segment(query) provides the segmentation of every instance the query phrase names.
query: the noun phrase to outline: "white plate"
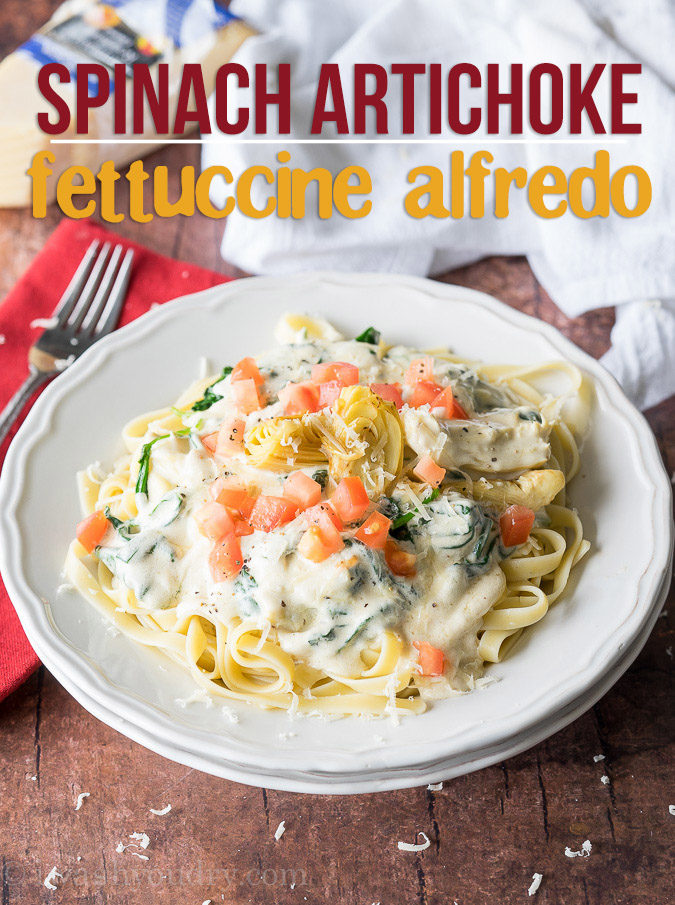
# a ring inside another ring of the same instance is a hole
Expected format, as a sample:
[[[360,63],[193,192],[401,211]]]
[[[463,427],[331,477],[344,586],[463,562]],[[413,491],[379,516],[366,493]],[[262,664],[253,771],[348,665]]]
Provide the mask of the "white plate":
[[[643,644],[663,596],[672,546],[671,491],[651,430],[604,369],[548,326],[512,310],[479,292],[418,279],[375,275],[314,274],[282,279],[258,278],[238,281],[165,305],[97,344],[45,391],[11,446],[0,480],[0,562],[5,583],[32,645],[47,667],[93,714],[161,754],[213,773],[260,785],[310,791],[350,792],[419,784],[432,774],[457,775],[521,750],[581,714],[624,671]],[[231,723],[217,706],[176,704],[194,690],[189,676],[159,654],[139,648],[123,636],[111,637],[102,618],[75,594],[56,594],[66,548],[78,516],[74,471],[97,459],[108,465],[119,450],[119,430],[126,420],[144,410],[159,407],[178,395],[196,375],[198,359],[205,354],[216,367],[272,345],[272,328],[279,314],[288,309],[322,313],[351,335],[374,323],[388,339],[422,347],[446,343],[463,356],[491,361],[532,362],[565,356],[595,377],[596,395],[591,432],[583,449],[583,466],[571,492],[593,547],[567,592],[541,623],[529,631],[506,661],[488,670],[501,681],[482,691],[438,703],[425,713],[394,726],[384,720],[300,718],[238,706],[239,722]]]

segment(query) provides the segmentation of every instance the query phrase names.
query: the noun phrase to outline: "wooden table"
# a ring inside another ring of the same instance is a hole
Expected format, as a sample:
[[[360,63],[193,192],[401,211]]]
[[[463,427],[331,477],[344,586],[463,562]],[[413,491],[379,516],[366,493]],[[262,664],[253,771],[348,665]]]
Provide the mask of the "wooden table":
[[[439,793],[420,789],[355,797],[304,796],[239,786],[173,764],[118,735],[85,712],[43,668],[0,707],[0,904],[27,905],[43,902],[192,905],[202,903],[325,903],[401,905],[505,905],[527,901],[576,905],[663,905],[673,894],[673,779],[673,590],[668,604],[643,652],[617,685],[587,714],[542,744],[497,766],[448,782]],[[594,356],[607,349],[614,311],[606,309],[570,321],[558,310],[535,279],[524,258],[491,258],[443,275],[442,279],[485,291],[554,325]],[[117,230],[161,252],[227,273],[235,272],[219,256],[220,225],[197,217],[157,220],[143,227],[125,220]],[[45,221],[34,221],[27,211],[0,211],[0,298],[24,270],[60,219],[53,209]],[[57,3],[52,0],[4,0],[0,14],[0,55],[25,39]],[[647,412],[670,474],[675,470],[675,398]],[[199,160],[196,148],[157,151],[150,161],[174,169]],[[133,832],[148,832],[147,862],[115,848]],[[421,855],[399,852],[397,840],[413,841],[417,831],[425,831],[433,844]],[[59,891],[49,893],[42,882],[54,865],[64,876]],[[587,838],[593,843],[590,858],[567,858],[565,846],[578,850]],[[526,894],[535,871],[544,875],[541,887],[532,901]],[[278,842],[273,833],[284,819],[286,832]],[[77,812],[74,806],[79,792],[90,792]],[[169,804],[172,811],[161,817],[149,812]]]

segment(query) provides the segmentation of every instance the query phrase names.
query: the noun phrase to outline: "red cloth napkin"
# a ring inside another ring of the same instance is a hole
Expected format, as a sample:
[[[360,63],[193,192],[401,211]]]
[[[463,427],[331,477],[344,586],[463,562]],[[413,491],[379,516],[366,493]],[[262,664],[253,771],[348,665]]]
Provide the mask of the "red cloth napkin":
[[[92,239],[115,242],[135,250],[131,280],[120,323],[126,324],[147,311],[152,305],[225,282],[231,279],[191,264],[167,258],[122,238],[91,222],[63,220],[41,252],[0,306],[0,411],[27,375],[27,356],[29,348],[39,334],[39,329],[29,327],[34,318],[49,318]],[[0,701],[17,688],[38,666],[39,662],[24,633],[3,585],[0,579]],[[10,441],[20,423],[20,419],[0,450],[0,469]]]

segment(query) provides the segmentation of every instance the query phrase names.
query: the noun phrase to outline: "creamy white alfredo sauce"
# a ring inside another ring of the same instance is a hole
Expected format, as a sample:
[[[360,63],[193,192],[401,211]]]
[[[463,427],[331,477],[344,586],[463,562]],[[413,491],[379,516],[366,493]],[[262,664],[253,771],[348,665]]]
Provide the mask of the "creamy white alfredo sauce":
[[[415,641],[425,641],[444,652],[448,666],[444,680],[451,688],[463,690],[479,668],[476,635],[484,615],[502,594],[506,582],[498,563],[504,555],[494,517],[477,503],[452,492],[411,494],[405,482],[370,505],[392,519],[410,518],[393,533],[402,548],[417,555],[415,577],[394,576],[381,553],[359,542],[348,529],[343,549],[317,564],[299,554],[298,544],[308,526],[302,513],[282,528],[240,537],[244,566],[233,580],[214,582],[208,564],[212,543],[199,532],[193,513],[209,500],[209,486],[219,474],[233,474],[258,492],[281,496],[286,474],[249,467],[244,451],[218,463],[204,451],[199,438],[215,430],[233,411],[229,375],[212,385],[213,404],[205,410],[183,414],[186,435],[160,440],[152,446],[147,496],[139,496],[139,517],[125,523],[113,523],[96,553],[113,573],[113,582],[133,590],[141,611],[177,607],[177,616],[199,613],[228,622],[235,618],[255,621],[264,631],[273,626],[284,651],[331,675],[355,675],[363,669],[360,653],[390,629],[403,639],[412,664],[416,660]],[[445,420],[427,406],[414,409],[404,404],[401,411],[409,457],[429,453],[444,468],[471,474],[509,475],[547,461],[549,428],[538,411],[521,404],[506,391],[482,382],[470,368],[435,358],[434,379],[443,386],[449,385],[472,420]],[[314,363],[345,360],[358,366],[360,383],[401,383],[409,363],[423,354],[398,345],[383,354],[378,346],[352,340],[296,342],[259,355],[255,360],[264,378],[265,407],[247,416],[247,430],[259,420],[284,414],[276,394],[288,383],[309,379]],[[153,439],[152,424],[142,443]],[[317,469],[307,468],[303,470],[311,477]],[[403,400],[410,396],[403,385]]]

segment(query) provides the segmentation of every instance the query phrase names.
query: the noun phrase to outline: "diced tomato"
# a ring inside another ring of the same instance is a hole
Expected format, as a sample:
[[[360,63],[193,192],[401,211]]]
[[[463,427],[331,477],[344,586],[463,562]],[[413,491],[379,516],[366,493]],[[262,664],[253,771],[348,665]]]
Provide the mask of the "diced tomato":
[[[204,447],[211,455],[215,454],[216,449],[217,445],[218,435],[217,431],[205,435],[201,437],[201,441]]]
[[[238,510],[242,518],[246,519],[250,519],[254,507],[257,499],[258,498],[250,494],[247,494],[238,506]]]
[[[433,382],[434,378],[434,359],[430,356],[412,360],[404,376],[404,382],[409,386],[413,386],[420,381],[426,381]]]
[[[245,422],[239,418],[231,418],[224,422],[218,433],[216,448],[216,455],[226,457],[242,451],[244,443]]]
[[[358,521],[364,514],[369,504],[369,500],[361,478],[354,476],[350,476],[342,479],[338,485],[330,501],[341,520],[346,524]]]
[[[234,522],[226,507],[218,502],[212,501],[204,504],[193,514],[201,533],[212,540],[217,540],[234,531]]]
[[[359,368],[351,363],[338,361],[317,364],[313,366],[311,376],[314,383],[318,384],[327,383],[335,381],[341,383],[343,387],[355,385],[359,382]]]
[[[260,495],[255,502],[250,517],[250,523],[255,529],[268,532],[289,522],[294,518],[297,511],[297,504],[283,497],[267,495]]]
[[[424,455],[417,464],[413,470],[415,476],[434,487],[438,487],[441,483],[445,476],[446,470],[440,466],[428,455]]]
[[[527,507],[515,504],[507,508],[500,517],[499,524],[502,541],[505,547],[511,547],[520,545],[526,542],[529,537],[535,518],[535,512]]]
[[[344,524],[329,502],[322,502],[304,511],[304,516],[308,524],[312,524],[321,526],[329,522],[333,524],[338,531],[344,530]]]
[[[388,538],[388,533],[391,526],[391,520],[379,512],[373,512],[358,529],[355,534],[355,538],[359,540],[371,548],[383,550]]]
[[[384,400],[389,401],[394,403],[397,409],[401,408],[403,404],[403,400],[402,396],[401,387],[399,383],[390,384],[386,383],[378,384],[370,384],[370,389]]]
[[[319,407],[319,388],[311,381],[304,381],[299,383],[294,383],[290,382],[283,388],[279,391],[278,396],[284,407],[285,414],[291,416],[317,411]]]
[[[329,521],[326,525],[311,525],[301,539],[298,545],[298,552],[306,558],[314,562],[321,562],[344,547],[344,541],[339,532]]]
[[[284,484],[283,495],[297,505],[298,509],[305,510],[315,505],[320,502],[322,489],[320,484],[302,472],[295,472],[288,477]]]
[[[454,401],[454,409],[452,417],[459,420],[469,420],[469,416],[468,414],[456,399]]]
[[[443,388],[439,385],[431,381],[423,380],[419,380],[414,386],[408,400],[408,405],[415,408],[427,404],[432,405]]]
[[[333,404],[339,397],[344,385],[338,381],[330,381],[330,382],[319,384],[319,408],[322,409]]]
[[[238,509],[239,504],[241,503],[246,495],[246,489],[235,476],[231,476],[217,478],[210,486],[209,491],[212,499],[232,509]]]
[[[245,357],[234,366],[231,373],[231,383],[245,379],[252,379],[257,386],[263,385],[264,379],[252,357]]]
[[[400,548],[396,542],[390,539],[385,543],[385,560],[391,572],[397,575],[405,577],[413,577],[416,573],[416,556]]]
[[[242,378],[231,384],[231,391],[234,404],[238,411],[244,414],[248,414],[261,408],[261,403],[255,381],[251,378]]]
[[[239,538],[230,533],[215,543],[209,557],[209,564],[212,577],[215,582],[225,581],[237,575],[243,566],[243,557]]]
[[[432,402],[432,408],[442,408],[446,411],[444,417],[447,419],[455,419],[468,420],[468,415],[461,405],[456,401],[451,385],[444,388]]]
[[[76,535],[78,540],[89,554],[100,544],[110,524],[107,518],[102,510],[97,510],[78,523],[76,530]]]
[[[419,670],[422,675],[429,676],[439,676],[443,674],[444,668],[444,656],[443,651],[431,645],[428,642],[423,641],[419,642],[413,642],[413,646],[418,650],[419,654],[418,658]]]
[[[254,531],[254,530],[249,521],[242,519],[234,519],[234,533],[236,537],[251,535]]]

